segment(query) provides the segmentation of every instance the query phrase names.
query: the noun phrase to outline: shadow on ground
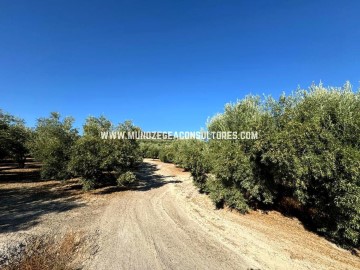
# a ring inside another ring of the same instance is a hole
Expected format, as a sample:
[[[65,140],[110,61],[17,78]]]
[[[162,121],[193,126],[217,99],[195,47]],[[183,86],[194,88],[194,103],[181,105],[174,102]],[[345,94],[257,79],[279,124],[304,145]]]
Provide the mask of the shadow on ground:
[[[141,192],[148,191],[152,189],[159,188],[167,184],[178,183],[182,182],[179,180],[170,180],[175,176],[166,176],[160,175],[156,173],[157,169],[156,165],[143,162],[138,168],[135,173],[137,180],[136,184],[128,188],[123,188],[114,186],[106,187],[102,189],[94,192],[97,194],[108,194],[114,192],[126,190],[140,191]]]
[[[11,232],[15,232],[21,230],[25,230],[37,224],[42,216],[49,213],[59,213],[83,206],[82,203],[77,202],[77,196],[65,190],[59,190],[55,188],[59,186],[59,183],[55,183],[51,184],[47,184],[40,187],[23,187],[4,189],[0,189],[0,233]]]
[[[43,180],[40,176],[40,172],[41,164],[31,159],[26,161],[25,168],[18,168],[16,164],[10,161],[5,161],[0,162],[0,184],[17,183],[23,183],[42,182],[48,180]]]
[[[78,207],[81,207],[85,204],[77,202],[81,192],[81,185],[74,183],[75,182],[63,186],[60,182],[40,180],[39,165],[30,162],[25,169],[15,169],[12,164],[6,164],[6,169],[0,170],[0,201],[0,233],[11,232],[28,229],[40,222],[41,216],[51,213],[59,213],[71,210]],[[164,176],[156,173],[157,169],[155,164],[142,163],[137,170],[136,175],[138,180],[136,184],[126,189],[135,191],[144,192],[152,189],[159,188],[167,184],[182,182],[178,180],[173,180],[173,176]],[[116,186],[108,186],[94,191],[93,194],[106,194],[124,190],[126,188],[120,188]],[[34,183],[34,185],[29,186],[29,183]]]
[[[31,161],[26,164],[26,168],[22,169],[18,169],[15,163],[0,163],[0,233],[10,232],[14,232],[28,229],[39,223],[41,216],[50,213],[58,213],[70,210],[83,205],[77,201],[78,197],[80,193],[79,186],[76,182],[69,182],[65,185],[60,182],[52,181],[40,180],[40,165]]]
[[[59,213],[83,206],[82,203],[77,202],[77,196],[71,194],[71,192],[59,190],[51,190],[59,186],[58,182],[53,184],[48,184],[41,187],[24,187],[4,189],[0,189],[0,233],[9,232],[13,232],[21,230],[25,230],[37,224],[41,216],[50,213]]]
[[[156,188],[158,188],[164,185],[174,183],[179,183],[183,181],[178,180],[169,180],[175,177],[173,176],[165,176],[157,174],[156,173],[157,169],[156,165],[147,163],[142,163],[142,164],[138,171],[137,172],[137,177],[138,181],[137,185],[132,189],[139,191],[147,191]]]

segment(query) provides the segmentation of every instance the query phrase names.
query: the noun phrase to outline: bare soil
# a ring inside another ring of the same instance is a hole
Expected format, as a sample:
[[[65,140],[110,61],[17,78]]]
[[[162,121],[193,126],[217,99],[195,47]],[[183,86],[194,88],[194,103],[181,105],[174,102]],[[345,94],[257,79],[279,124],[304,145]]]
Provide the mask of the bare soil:
[[[305,229],[297,219],[286,217],[275,211],[264,213],[257,210],[245,215],[226,209],[216,210],[207,196],[199,193],[193,185],[190,175],[173,165],[146,159],[138,174],[139,185],[129,190],[120,190],[114,187],[105,188],[89,193],[83,193],[76,180],[65,183],[54,181],[39,181],[35,176],[28,181],[24,176],[20,182],[12,168],[0,169],[0,255],[30,235],[48,235],[60,237],[69,231],[81,232],[85,236],[83,246],[78,250],[73,262],[74,266],[86,269],[360,269],[360,258]],[[25,170],[32,170],[35,175],[38,169],[34,164]]]

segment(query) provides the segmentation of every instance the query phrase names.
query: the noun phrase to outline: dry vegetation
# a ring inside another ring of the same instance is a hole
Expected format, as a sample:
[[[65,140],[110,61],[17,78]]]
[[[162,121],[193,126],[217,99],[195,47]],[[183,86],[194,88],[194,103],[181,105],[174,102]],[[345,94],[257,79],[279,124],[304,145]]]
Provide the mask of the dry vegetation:
[[[52,180],[45,180],[40,178],[40,164],[30,159],[23,168],[19,169],[16,164],[7,161],[0,164],[0,269],[11,269],[79,269],[96,251],[96,230],[90,222],[94,219],[93,214],[98,215],[106,199],[101,193],[101,189],[94,193],[84,193],[81,185],[76,179],[63,182]]]
[[[8,265],[4,266],[4,270],[15,270],[19,269],[28,270],[67,270],[76,269],[69,265],[74,258],[78,247],[81,243],[81,236],[74,233],[67,233],[63,238],[58,241],[52,239],[50,240],[44,236],[31,239],[24,249],[22,255],[10,261]]]

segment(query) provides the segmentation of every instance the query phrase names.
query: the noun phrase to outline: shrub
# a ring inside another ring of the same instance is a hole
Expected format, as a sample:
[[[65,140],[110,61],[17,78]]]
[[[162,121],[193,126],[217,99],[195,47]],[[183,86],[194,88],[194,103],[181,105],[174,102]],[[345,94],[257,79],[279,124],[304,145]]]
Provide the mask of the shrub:
[[[75,258],[76,252],[82,244],[83,239],[76,234],[69,231],[61,240],[48,239],[44,236],[37,236],[30,239],[19,256],[13,256],[6,265],[2,265],[4,270],[15,270],[19,269],[34,270],[67,270],[78,269],[70,265]]]
[[[133,172],[129,171],[128,171],[124,173],[123,173],[118,176],[117,181],[118,186],[123,187],[129,186],[130,185],[136,182],[136,177]]]

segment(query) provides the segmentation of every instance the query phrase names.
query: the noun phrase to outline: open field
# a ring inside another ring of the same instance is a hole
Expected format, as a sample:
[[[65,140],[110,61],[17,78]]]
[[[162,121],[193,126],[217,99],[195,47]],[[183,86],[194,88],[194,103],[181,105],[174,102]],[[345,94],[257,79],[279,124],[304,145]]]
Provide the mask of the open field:
[[[304,229],[300,222],[275,212],[263,213],[259,211],[254,211],[247,215],[241,215],[234,211],[226,210],[216,210],[208,197],[198,193],[192,182],[189,174],[171,164],[167,164],[154,160],[146,159],[138,172],[139,184],[130,190],[125,191],[112,187],[104,188],[88,193],[83,193],[76,181],[69,181],[64,184],[54,181],[36,181],[37,164],[33,163],[21,172],[26,174],[18,181],[11,176],[16,170],[2,167],[1,172],[0,196],[1,200],[0,243],[2,253],[15,247],[34,235],[60,238],[70,232],[80,235],[81,244],[72,258],[72,266],[87,269],[266,269],[360,269],[360,259],[349,252]],[[27,180],[26,175],[34,177]]]

